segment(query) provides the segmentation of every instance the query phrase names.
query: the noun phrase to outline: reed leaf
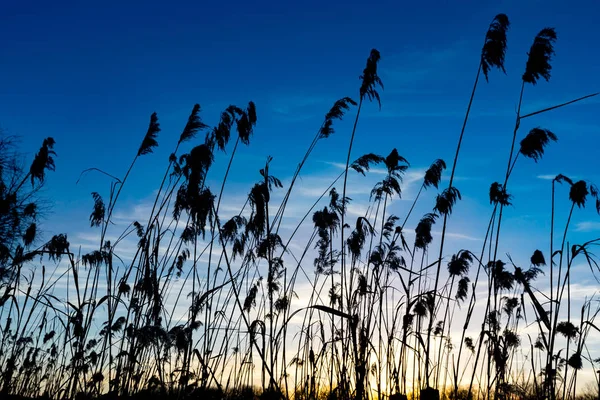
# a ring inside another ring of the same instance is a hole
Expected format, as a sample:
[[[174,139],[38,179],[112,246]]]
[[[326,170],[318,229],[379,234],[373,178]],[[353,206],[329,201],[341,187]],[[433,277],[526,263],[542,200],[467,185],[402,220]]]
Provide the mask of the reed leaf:
[[[462,302],[463,301],[467,298],[468,292],[468,288],[470,280],[468,276],[463,276],[458,282],[457,292],[456,293],[455,297],[458,302]]]
[[[378,164],[386,160],[381,156],[377,155],[373,153],[369,153],[360,157],[349,166],[356,171],[364,176],[367,171],[374,165]]]
[[[571,340],[575,339],[579,333],[578,329],[572,322],[568,321],[562,321],[556,325],[556,331],[568,339]]]
[[[572,202],[580,208],[585,206],[589,192],[588,187],[586,181],[580,180],[574,183],[573,183],[570,189],[569,198]]]
[[[180,136],[178,143],[180,144],[195,137],[197,133],[201,130],[206,129],[208,126],[202,122],[199,114],[201,109],[200,104],[195,104],[184,129]]]
[[[55,140],[51,137],[44,139],[42,146],[35,156],[30,168],[29,172],[32,185],[33,186],[36,179],[41,183],[43,183],[45,178],[45,171],[48,170],[55,171],[55,163],[53,158],[56,154],[54,150]]]
[[[333,125],[333,121],[336,119],[340,120],[344,117],[345,112],[349,110],[351,105],[356,107],[357,103],[349,97],[344,97],[344,98],[337,100],[332,107],[325,117],[325,121],[320,129],[319,134],[319,138],[326,138],[334,133]]]
[[[491,23],[485,37],[485,41],[481,55],[481,62],[482,70],[487,82],[488,78],[488,74],[492,67],[498,68],[499,69],[506,73],[504,66],[505,55],[507,46],[507,31],[510,25],[508,17],[504,14],[498,14]]]
[[[423,216],[417,225],[415,229],[416,236],[415,241],[415,247],[421,249],[425,250],[432,241],[433,239],[431,232],[432,226],[435,222],[438,216],[437,214],[433,213],[428,213]]]
[[[490,203],[491,204],[506,206],[511,205],[510,200],[512,196],[506,192],[502,184],[498,183],[499,182],[494,182],[490,187],[489,193]]]
[[[589,188],[591,196],[595,199],[595,207],[598,214],[600,214],[600,192],[597,186],[593,184],[589,184]]]
[[[366,66],[360,78],[362,81],[360,92],[361,99],[367,98],[372,101],[373,99],[377,100],[380,109],[381,107],[380,95],[377,91],[377,87],[381,87],[383,90],[383,84],[377,73],[378,61],[379,63],[381,57],[379,51],[373,48],[367,61]]]
[[[67,235],[63,234],[60,234],[53,236],[51,240],[44,246],[44,250],[47,251],[51,259],[56,260],[60,260],[61,257],[69,251],[69,247],[70,245],[67,239]]]
[[[437,189],[442,177],[442,173],[445,168],[446,170],[446,163],[441,159],[436,159],[426,171],[423,184],[425,188],[433,186]]]
[[[94,205],[93,210],[89,218],[91,227],[99,226],[103,223],[105,215],[106,208],[102,198],[97,192],[92,192],[92,196],[94,200]]]
[[[459,191],[456,187],[450,187],[445,189],[442,193],[437,195],[436,200],[436,204],[434,210],[438,212],[442,215],[448,215],[452,213],[453,208],[457,201],[457,200],[461,199],[461,195]]]
[[[141,144],[137,154],[139,156],[149,154],[153,152],[153,148],[158,146],[157,138],[158,134],[161,130],[158,121],[157,113],[155,111],[151,116],[149,126],[146,134]]]
[[[473,258],[470,252],[465,250],[461,250],[456,254],[452,255],[451,259],[448,263],[448,271],[451,276],[455,276],[464,275],[468,273],[470,265],[473,260]]]
[[[543,253],[539,250],[535,250],[533,254],[530,259],[532,265],[537,266],[535,267],[545,266],[546,262]]]
[[[567,182],[569,185],[573,185],[573,180],[566,176],[562,174],[558,174],[553,180],[559,183]]]
[[[247,145],[249,144],[249,140],[252,134],[257,121],[256,107],[254,102],[250,101],[246,110],[237,121],[237,127],[238,135],[240,140],[243,144]]]
[[[567,362],[569,366],[577,370],[579,370],[583,368],[583,360],[580,352],[579,351],[577,352],[572,354],[569,358]]]
[[[549,130],[540,128],[533,128],[528,134],[520,143],[520,153],[527,158],[532,158],[537,163],[539,159],[541,159],[544,153],[544,148],[548,145],[550,141],[557,141],[557,136]]]
[[[34,241],[36,237],[37,231],[37,224],[34,222],[32,222],[25,231],[24,235],[23,236],[23,242],[26,247],[31,245]]]
[[[554,46],[557,36],[554,28],[543,28],[536,36],[528,54],[528,58],[525,71],[521,79],[526,83],[536,84],[540,77],[544,78],[547,82],[550,80],[552,67],[550,63],[552,57],[555,53]]]

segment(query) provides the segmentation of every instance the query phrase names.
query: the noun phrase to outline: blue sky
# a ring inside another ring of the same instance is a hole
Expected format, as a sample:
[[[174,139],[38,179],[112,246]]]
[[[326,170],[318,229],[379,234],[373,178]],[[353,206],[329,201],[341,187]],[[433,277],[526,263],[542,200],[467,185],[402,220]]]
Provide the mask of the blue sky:
[[[140,162],[123,197],[133,202],[153,189],[194,102],[202,104],[204,122],[215,124],[220,111],[230,104],[257,103],[259,121],[251,147],[240,152],[241,167],[233,170],[232,182],[246,183],[253,180],[267,155],[274,155],[274,172],[282,178],[289,177],[333,101],[343,96],[357,97],[360,74],[372,46],[381,51],[380,74],[384,83],[381,111],[372,103],[365,108],[356,139],[354,155],[370,152],[387,154],[393,146],[416,167],[425,167],[437,157],[451,161],[487,26],[496,13],[505,12],[511,20],[505,75],[493,70],[489,83],[479,86],[457,173],[467,179],[460,189],[487,213],[485,194],[491,182],[500,178],[506,162],[519,87],[527,51],[536,33],[545,26],[556,27],[559,36],[550,84],[543,81],[525,91],[524,111],[531,111],[599,90],[594,35],[599,6],[593,2],[568,3],[562,2],[438,2],[421,6],[411,2],[383,2],[372,5],[356,2],[254,2],[213,3],[179,2],[177,7],[158,2],[56,2],[7,1],[2,6],[0,33],[3,38],[0,101],[0,124],[5,132],[22,137],[22,149],[32,155],[44,137],[53,136],[57,142],[57,171],[49,178],[46,192],[54,201],[54,214],[87,213],[91,205],[90,191],[107,189],[107,181],[87,178],[76,187],[75,182],[83,168],[98,167],[122,176],[143,137],[150,113],[157,111],[162,127],[159,150]],[[522,162],[512,183],[517,205],[528,215],[540,209],[528,200],[549,184],[535,176],[561,173],[596,180],[598,173],[594,152],[600,142],[596,99],[524,122],[521,132],[538,125],[555,131],[560,143],[550,148],[541,163]],[[318,147],[305,173],[319,173],[326,166],[320,161],[343,161],[350,130],[349,119],[337,126],[337,134]]]
[[[526,87],[523,109],[527,113],[600,90],[597,19],[600,7],[596,1],[442,1],[426,3],[394,1],[372,3],[351,1],[203,2],[68,1],[54,2],[4,0],[0,6],[0,127],[7,133],[21,137],[21,150],[31,157],[47,135],[56,138],[56,171],[49,175],[45,192],[52,209],[43,228],[47,235],[67,231],[70,239],[85,251],[97,247],[97,230],[90,229],[87,218],[92,208],[91,190],[108,195],[109,181],[92,173],[75,185],[82,170],[93,166],[122,177],[146,132],[150,114],[156,110],[162,128],[156,153],[140,159],[123,194],[116,216],[122,219],[142,217],[194,103],[201,103],[204,122],[215,125],[222,110],[230,104],[242,105],[255,101],[259,119],[250,147],[240,149],[228,185],[228,198],[240,200],[248,191],[268,155],[275,156],[270,171],[285,182],[289,179],[334,100],[346,96],[358,99],[359,77],[372,47],[383,55],[378,70],[386,88],[380,92],[382,105],[366,104],[359,124],[352,158],[371,151],[385,155],[394,147],[412,164],[411,173],[405,178],[404,201],[392,203],[391,211],[403,218],[418,187],[418,179],[434,159],[442,158],[451,163],[478,63],[484,35],[493,16],[505,12],[511,20],[505,74],[495,70],[479,85],[458,166],[456,185],[464,196],[450,219],[448,253],[464,246],[477,253],[491,210],[487,195],[490,183],[503,179],[510,144],[521,77],[533,37],[545,26],[555,27],[558,34],[551,81]],[[559,173],[600,183],[600,170],[596,152],[600,146],[599,99],[594,99],[523,121],[518,140],[536,125],[556,132],[560,141],[550,146],[539,164],[521,158],[509,185],[515,201],[505,214],[502,251],[527,258],[535,248],[548,249],[550,179]],[[344,162],[354,116],[352,111],[344,121],[335,125],[336,133],[317,147],[305,169],[290,214],[296,217],[309,207],[319,189],[326,187],[341,170],[331,163]],[[574,242],[600,237],[600,218],[590,208],[576,213],[572,231]],[[350,195],[359,198],[370,190],[373,180],[352,177]],[[407,226],[412,229],[422,214],[432,209],[434,193],[428,193]],[[219,183],[228,156],[219,155],[212,179]],[[598,286],[583,267],[577,281],[591,289]],[[568,203],[563,201],[559,220],[563,223]],[[567,199],[566,187],[557,196]],[[363,209],[355,205],[355,216]]]
[[[10,1],[2,3],[0,33],[3,38],[0,101],[0,124],[5,132],[22,137],[22,149],[32,155],[45,136],[53,136],[57,142],[57,170],[49,178],[46,192],[54,201],[53,217],[61,221],[76,212],[87,215],[92,203],[89,191],[108,189],[108,182],[91,176],[74,185],[83,168],[97,167],[122,176],[144,135],[150,113],[157,111],[162,128],[157,153],[141,160],[123,197],[131,203],[150,194],[194,103],[202,104],[204,121],[214,125],[221,110],[230,104],[257,103],[259,122],[250,148],[242,150],[231,181],[245,191],[268,155],[274,155],[273,172],[283,178],[289,177],[333,101],[344,96],[357,97],[360,74],[371,47],[381,51],[380,75],[384,83],[381,111],[373,103],[366,106],[360,121],[353,156],[372,151],[386,155],[394,146],[417,168],[424,168],[437,157],[451,161],[487,26],[496,13],[505,12],[511,20],[505,75],[493,70],[489,83],[479,86],[457,173],[465,179],[459,188],[477,212],[489,212],[485,197],[490,183],[501,178],[506,162],[519,87],[527,51],[536,33],[545,26],[555,27],[559,35],[551,80],[526,89],[523,110],[531,111],[599,90],[595,29],[599,6],[593,2],[570,4],[563,2],[438,2],[426,5],[404,2],[383,2],[373,5],[355,2],[262,2],[216,3],[180,2],[176,7],[159,2],[105,2],[101,5],[80,1],[54,3]],[[520,215],[539,215],[538,192],[549,188],[549,182],[535,177],[560,173],[599,181],[595,150],[600,143],[597,118],[598,100],[592,100],[524,122],[520,134],[537,125],[553,130],[560,138],[539,164],[522,160],[515,175],[512,192]],[[336,134],[318,147],[304,175],[317,174],[328,168],[322,161],[343,162],[350,131],[350,118],[338,125]]]

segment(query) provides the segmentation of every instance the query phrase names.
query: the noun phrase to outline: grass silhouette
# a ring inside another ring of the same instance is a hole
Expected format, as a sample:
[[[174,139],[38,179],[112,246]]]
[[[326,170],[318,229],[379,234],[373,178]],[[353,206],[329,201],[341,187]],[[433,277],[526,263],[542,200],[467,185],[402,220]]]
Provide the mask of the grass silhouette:
[[[534,39],[525,64],[506,172],[489,190],[491,213],[481,247],[446,254],[445,246],[453,210],[461,206],[455,173],[481,73],[488,82],[493,69],[503,70],[510,19],[502,13],[493,19],[487,32],[446,187],[439,188],[449,163],[436,158],[423,175],[419,190],[403,221],[388,210],[391,201],[402,196],[403,178],[411,163],[393,147],[387,155],[369,153],[356,157],[352,152],[362,108],[375,100],[380,108],[383,83],[377,72],[382,54],[372,48],[360,79],[358,101],[342,96],[326,114],[287,186],[272,173],[273,157],[267,157],[241,208],[231,215],[223,211],[225,187],[240,144],[250,145],[260,112],[251,100],[245,107],[231,105],[222,112],[216,127],[202,122],[200,105],[195,104],[168,160],[159,188],[143,221],[132,221],[116,238],[111,235],[119,199],[139,158],[150,156],[159,144],[161,128],[155,112],[128,169],[120,178],[95,167],[84,171],[85,177],[95,173],[111,180],[108,191],[95,190],[89,224],[100,232],[97,249],[86,254],[76,253],[63,233],[42,244],[37,236],[38,201],[35,195],[55,166],[54,139],[45,139],[28,170],[16,167],[8,138],[0,141],[0,323],[0,382],[2,395],[67,399],[106,397],[316,399],[553,399],[583,398],[577,392],[578,371],[597,366],[585,342],[590,334],[600,330],[594,321],[600,309],[594,299],[586,300],[576,315],[571,302],[571,271],[575,262],[587,264],[596,277],[600,269],[593,251],[600,238],[572,244],[568,236],[573,214],[593,202],[600,214],[600,190],[591,182],[559,175],[551,181],[549,254],[535,248],[529,261],[499,257],[505,207],[511,205],[510,178],[518,173],[517,161],[541,163],[545,150],[559,139],[549,128],[535,127],[523,136],[520,122],[597,95],[593,94],[522,115],[523,90],[532,90],[541,78],[550,81],[556,31],[545,27]],[[334,134],[336,122],[356,111],[343,169],[290,230],[282,227],[297,181],[315,148]],[[351,221],[349,174],[369,174],[375,167],[381,173],[370,194],[366,213]],[[413,242],[407,241],[405,226],[424,191],[437,191],[434,204],[418,221]],[[218,192],[209,186],[209,174],[224,152],[230,152]],[[565,226],[555,226],[556,196],[568,197],[570,205]],[[133,238],[137,243],[133,255],[120,254],[120,244]],[[23,273],[38,258],[55,267],[34,267],[31,276]],[[432,249],[434,225],[441,224],[440,246]],[[299,293],[303,277],[310,293]],[[309,226],[311,232],[302,238],[299,228]],[[537,289],[549,284],[548,294]],[[476,305],[486,310],[476,316]],[[459,342],[450,338],[460,332]],[[487,295],[477,298],[478,289]]]

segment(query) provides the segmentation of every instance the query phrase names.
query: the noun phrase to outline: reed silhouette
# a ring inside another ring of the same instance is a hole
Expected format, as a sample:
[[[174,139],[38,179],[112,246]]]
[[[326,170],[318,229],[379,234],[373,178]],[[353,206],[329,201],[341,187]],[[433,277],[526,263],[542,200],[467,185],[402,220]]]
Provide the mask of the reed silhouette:
[[[84,170],[80,179],[97,176],[110,182],[93,192],[89,225],[98,231],[97,249],[85,254],[73,250],[65,233],[43,242],[36,229],[44,202],[36,195],[55,166],[55,140],[46,138],[28,168],[20,168],[10,137],[0,139],[0,388],[2,395],[63,399],[137,397],[143,398],[316,399],[578,399],[578,371],[597,366],[585,341],[600,330],[594,321],[600,309],[595,299],[586,299],[575,314],[571,290],[571,271],[575,263],[586,264],[597,279],[600,269],[594,250],[600,238],[572,244],[569,234],[573,215],[593,202],[596,213],[600,213],[600,190],[591,182],[558,175],[551,182],[548,252],[535,248],[530,259],[499,258],[506,209],[513,200],[510,178],[519,173],[517,161],[541,163],[547,148],[559,140],[553,130],[538,126],[523,135],[520,122],[598,95],[592,94],[522,115],[523,92],[550,78],[557,34],[552,27],[540,30],[527,54],[505,174],[489,186],[490,215],[480,248],[447,253],[446,246],[453,211],[461,207],[461,193],[455,182],[457,166],[481,75],[488,81],[494,69],[504,72],[510,22],[505,14],[497,14],[487,30],[452,164],[436,157],[422,177],[415,199],[406,207],[404,219],[391,213],[390,202],[402,197],[405,174],[412,165],[395,147],[386,154],[352,154],[362,109],[374,101],[381,108],[379,64],[385,61],[379,51],[372,48],[359,79],[358,100],[341,96],[326,113],[288,182],[276,178],[277,160],[268,155],[240,207],[232,213],[225,190],[240,144],[251,145],[260,109],[250,100],[245,107],[230,105],[220,114],[216,127],[203,123],[200,104],[194,105],[168,159],[152,204],[142,221],[132,221],[116,235],[115,211],[138,160],[151,155],[162,140],[158,114],[154,113],[127,170],[117,177],[96,166]],[[294,191],[315,148],[334,135],[349,134],[343,169],[301,217],[287,217]],[[368,176],[375,167],[378,173],[363,214],[352,220],[350,191],[354,174]],[[414,226],[415,241],[406,239],[407,227],[417,204],[428,201],[425,191],[436,191],[434,202]],[[557,195],[569,200],[565,226],[556,226]],[[337,132],[336,123],[355,111],[351,132]],[[209,185],[217,162],[226,166],[217,187]],[[128,240],[136,242],[133,254],[121,251]],[[434,225],[441,224],[440,241],[434,241]],[[450,164],[448,185],[441,185]]]

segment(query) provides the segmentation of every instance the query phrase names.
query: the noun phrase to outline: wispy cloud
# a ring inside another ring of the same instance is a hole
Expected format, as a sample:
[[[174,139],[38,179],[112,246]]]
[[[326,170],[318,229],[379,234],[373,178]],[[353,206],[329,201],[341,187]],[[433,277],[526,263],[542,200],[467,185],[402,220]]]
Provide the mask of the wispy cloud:
[[[422,180],[426,171],[426,168],[412,168],[406,172],[403,176],[403,182],[407,183],[411,183],[417,181]],[[370,168],[368,172],[369,174],[386,175],[388,174],[387,170],[383,168],[376,168]],[[341,170],[345,170],[345,164],[340,162],[323,161],[323,163],[333,166]]]
[[[386,175],[387,173],[386,169],[380,168],[369,168],[369,173],[373,174]],[[346,166],[344,163],[338,162],[334,162],[324,161],[324,163],[335,167],[341,170],[344,170]]]
[[[544,174],[540,175],[536,175],[538,176],[536,178],[544,180],[553,180],[556,176],[556,174]]]
[[[576,224],[575,231],[580,232],[585,232],[600,231],[600,222],[594,221],[584,221]]]
[[[546,180],[551,180],[555,179],[558,174],[559,176],[558,172],[557,174],[541,174],[536,176],[537,179]],[[566,174],[566,176],[575,181],[576,180],[583,179],[576,175],[574,175]]]
[[[481,238],[467,235],[467,234],[452,232],[446,232],[445,235],[449,237],[457,239],[461,239],[471,241],[476,241],[481,242],[482,240]],[[441,236],[441,232],[437,231],[432,231],[432,234]]]

